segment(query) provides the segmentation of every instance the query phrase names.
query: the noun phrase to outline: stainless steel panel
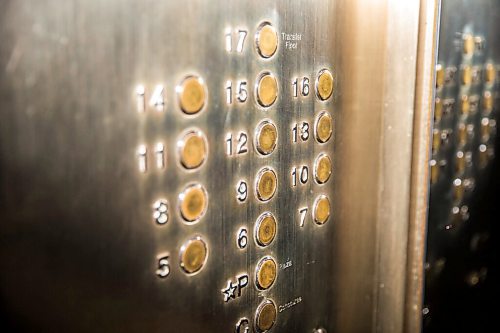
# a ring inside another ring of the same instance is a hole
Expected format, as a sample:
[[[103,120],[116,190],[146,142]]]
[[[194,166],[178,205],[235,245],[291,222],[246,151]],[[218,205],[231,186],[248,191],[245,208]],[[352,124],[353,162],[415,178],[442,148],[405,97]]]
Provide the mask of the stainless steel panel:
[[[410,220],[409,227],[406,293],[406,301],[404,330],[408,332],[420,332],[422,328],[422,300],[424,291],[424,266],[428,217],[430,168],[429,167],[431,140],[435,84],[436,50],[440,1],[422,1],[420,9],[417,65],[415,99],[415,109],[412,154],[412,164],[410,204]]]
[[[1,298],[3,315],[20,331],[233,331],[240,318],[247,317],[252,325],[255,310],[265,296],[274,300],[280,310],[273,331],[309,332],[320,326],[330,332],[403,331],[410,199],[411,161],[420,1],[257,1],[206,2],[106,1],[5,1],[0,4],[0,222]],[[186,172],[178,163],[176,144],[181,133],[192,126],[205,132],[210,150],[206,162],[198,171]],[[184,115],[178,108],[174,87],[188,74],[201,75],[208,89],[207,107],[196,117]],[[177,211],[178,194],[190,182],[203,183],[210,197],[206,215],[196,224],[183,223]],[[311,135],[307,142],[292,144],[292,126],[301,120],[313,124],[316,115],[325,108],[334,116],[334,140],[320,146]],[[321,68],[330,68],[336,80],[334,97],[321,103],[312,91],[307,97],[292,98],[292,78],[307,76],[312,84]],[[293,167],[310,166],[321,151],[333,158],[333,178],[325,185],[316,185],[310,176],[308,183],[292,189],[290,175]],[[186,240],[197,235],[208,241],[209,257],[205,267],[197,275],[187,276],[179,266],[179,251]],[[257,105],[252,89],[260,72],[271,71],[280,82],[277,103],[265,112]],[[262,21],[270,21],[280,34],[278,52],[268,60],[260,59],[252,44],[255,32]],[[264,158],[253,147],[253,131],[262,119],[270,119],[278,126],[279,140],[276,151]],[[269,248],[260,249],[253,240],[253,225],[259,214],[269,209],[278,219],[278,237]],[[272,255],[281,266],[275,285],[269,291],[259,292],[253,284],[255,265],[265,255]],[[278,193],[269,203],[259,203],[253,194],[255,174],[266,165],[278,173]],[[149,96],[157,83],[164,86],[166,112],[136,112],[135,88],[143,83]],[[166,146],[166,169],[140,173],[136,153],[139,145],[146,145],[150,152],[159,140]],[[323,227],[313,224],[310,213],[302,228],[298,208],[310,207],[319,194],[329,195],[334,215]],[[245,104],[227,107],[225,83],[248,80],[249,96]],[[248,154],[226,157],[226,134],[249,133]],[[225,51],[225,35],[228,28],[248,31],[242,54]],[[240,297],[225,303],[221,290],[243,273],[249,275],[249,283]],[[160,197],[168,200],[170,216],[166,226],[154,224],[152,205]],[[157,278],[158,257],[168,253],[171,266],[168,278]],[[236,184],[243,178],[250,186],[249,198],[241,205],[236,200]],[[242,226],[249,230],[249,245],[243,250],[237,248],[236,235]],[[296,49],[288,49],[281,33],[302,34]]]

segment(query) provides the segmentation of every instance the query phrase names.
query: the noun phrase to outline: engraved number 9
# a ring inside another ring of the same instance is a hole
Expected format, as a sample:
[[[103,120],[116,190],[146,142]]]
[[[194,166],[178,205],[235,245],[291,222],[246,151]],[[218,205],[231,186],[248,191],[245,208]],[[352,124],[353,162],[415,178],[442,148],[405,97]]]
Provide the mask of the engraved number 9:
[[[240,181],[237,187],[237,200],[240,202],[244,202],[247,198],[248,194],[248,190],[247,183],[244,181]]]

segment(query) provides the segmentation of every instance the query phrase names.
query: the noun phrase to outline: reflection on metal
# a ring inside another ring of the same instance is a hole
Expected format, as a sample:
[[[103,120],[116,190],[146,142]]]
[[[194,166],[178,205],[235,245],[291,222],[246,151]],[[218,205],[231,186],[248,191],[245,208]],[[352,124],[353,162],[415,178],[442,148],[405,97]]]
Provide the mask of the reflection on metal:
[[[489,255],[484,249],[497,218],[493,213],[498,203],[490,203],[492,187],[496,178],[492,166],[495,148],[498,114],[498,97],[500,90],[497,73],[500,68],[500,44],[497,42],[499,3],[491,0],[475,1],[470,0],[460,1],[442,0],[436,72],[434,132],[439,133],[438,142],[433,145],[431,161],[431,179],[427,247],[425,268],[426,274],[424,307],[423,312],[424,332],[463,330],[484,331],[492,322],[481,320],[492,304],[482,295],[491,293],[483,283],[488,277],[488,265],[492,263],[484,258]],[[483,245],[483,250],[468,245],[480,241]],[[469,288],[475,288],[474,297],[469,296]],[[459,310],[468,306],[473,310]],[[494,193],[498,197],[498,187]]]
[[[7,0],[0,5],[0,260],[3,266],[0,276],[1,313],[22,331],[60,331],[201,332],[384,332],[419,331],[423,246],[428,168],[431,92],[437,1],[356,0],[282,1],[173,1],[93,0],[65,3]],[[435,73],[442,87],[457,79],[473,86],[480,73],[472,62],[466,70],[457,63]],[[458,47],[468,56],[474,48],[488,49],[487,36],[470,35]],[[435,150],[442,149],[453,132],[439,128]],[[492,118],[483,124],[483,138],[493,136]],[[447,116],[451,96],[442,96],[442,120]],[[490,145],[484,141],[479,149],[482,160],[488,160]],[[492,85],[497,68],[486,67],[485,80]],[[468,113],[473,114],[474,98],[468,95]],[[494,108],[493,98],[476,107]],[[480,269],[468,281],[481,281]],[[466,194],[466,179],[459,178]],[[437,183],[442,174],[433,172]]]

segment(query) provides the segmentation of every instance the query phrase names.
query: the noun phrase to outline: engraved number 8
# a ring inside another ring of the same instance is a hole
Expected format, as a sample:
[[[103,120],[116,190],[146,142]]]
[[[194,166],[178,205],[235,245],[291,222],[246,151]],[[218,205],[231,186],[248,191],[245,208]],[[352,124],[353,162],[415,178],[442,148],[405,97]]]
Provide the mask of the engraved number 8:
[[[167,256],[160,258],[158,262],[158,268],[156,272],[157,276],[161,278],[165,278],[170,274],[170,270],[169,257]]]

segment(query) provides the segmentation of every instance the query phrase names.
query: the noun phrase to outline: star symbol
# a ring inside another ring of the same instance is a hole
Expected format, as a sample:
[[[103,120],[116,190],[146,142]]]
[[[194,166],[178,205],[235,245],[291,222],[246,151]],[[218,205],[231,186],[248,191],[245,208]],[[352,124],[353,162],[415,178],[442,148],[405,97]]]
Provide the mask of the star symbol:
[[[230,281],[229,280],[226,289],[223,289],[221,290],[224,296],[224,301],[227,302],[232,298],[234,299],[236,298],[235,293],[237,286],[235,285]]]

